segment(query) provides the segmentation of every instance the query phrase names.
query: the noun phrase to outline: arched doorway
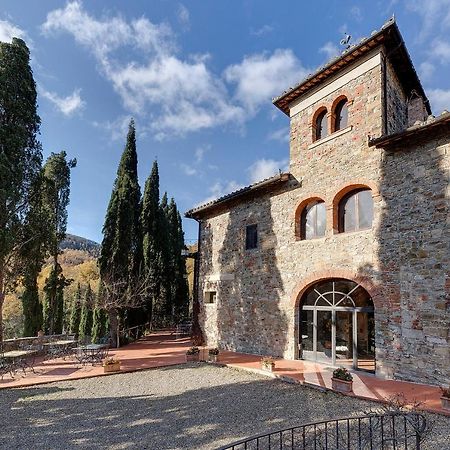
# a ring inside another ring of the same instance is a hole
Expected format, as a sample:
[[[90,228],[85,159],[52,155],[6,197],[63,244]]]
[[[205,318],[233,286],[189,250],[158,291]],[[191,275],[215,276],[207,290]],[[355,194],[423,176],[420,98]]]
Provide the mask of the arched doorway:
[[[299,358],[325,363],[335,366],[344,366],[371,371],[375,371],[374,307],[372,299],[366,290],[360,285],[352,281],[344,279],[330,279],[315,283],[307,289],[301,299],[299,327]]]

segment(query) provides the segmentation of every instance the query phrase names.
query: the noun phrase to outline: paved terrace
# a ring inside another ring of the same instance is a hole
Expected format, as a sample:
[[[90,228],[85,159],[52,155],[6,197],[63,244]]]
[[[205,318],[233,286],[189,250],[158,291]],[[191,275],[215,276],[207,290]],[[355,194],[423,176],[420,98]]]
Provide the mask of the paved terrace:
[[[176,338],[174,332],[164,331],[149,335],[136,342],[111,351],[109,355],[121,360],[121,372],[132,372],[147,369],[177,365],[186,362],[185,353],[191,344],[189,338]],[[226,351],[222,351],[219,358],[219,364],[238,369],[244,370],[295,383],[304,384],[323,390],[331,389],[332,369],[326,366],[305,361],[277,359],[274,374],[260,370],[260,356]],[[440,408],[440,391],[438,387],[415,383],[379,379],[373,375],[360,372],[353,372],[353,396],[369,400],[384,401],[401,393],[409,403],[419,403],[424,410],[450,415]],[[0,384],[0,388],[22,387],[59,381],[105,376],[110,374],[103,374],[103,368],[99,365],[95,366],[89,365],[83,367],[71,360],[56,359],[43,362],[38,360],[35,366],[36,375],[29,371],[25,377],[19,372],[13,381],[8,374]],[[201,359],[207,359],[207,348],[201,348]]]

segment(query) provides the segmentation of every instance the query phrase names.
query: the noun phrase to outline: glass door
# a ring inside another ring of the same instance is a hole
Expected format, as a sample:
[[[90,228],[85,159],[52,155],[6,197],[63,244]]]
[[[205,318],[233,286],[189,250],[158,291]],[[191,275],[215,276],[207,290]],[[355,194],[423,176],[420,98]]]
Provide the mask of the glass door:
[[[336,318],[335,322],[336,330],[335,349],[336,359],[334,363],[336,365],[348,367],[354,367],[354,354],[353,350],[354,338],[353,334],[354,330],[353,325],[353,317],[355,313],[352,311],[336,311]]]
[[[315,347],[316,359],[317,361],[326,363],[331,364],[333,360],[333,345],[332,330],[333,326],[332,315],[332,311],[328,310],[317,310],[316,331],[316,343]]]

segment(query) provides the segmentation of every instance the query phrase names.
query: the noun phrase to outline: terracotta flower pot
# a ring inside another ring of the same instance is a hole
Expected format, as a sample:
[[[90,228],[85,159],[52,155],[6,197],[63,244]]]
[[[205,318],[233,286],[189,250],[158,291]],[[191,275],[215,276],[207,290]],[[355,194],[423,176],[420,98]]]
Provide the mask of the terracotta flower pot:
[[[269,372],[273,372],[275,369],[275,363],[271,363],[273,364],[262,364],[262,370]]]
[[[450,411],[450,398],[448,397],[441,397],[441,405],[444,410],[449,411]]]
[[[219,355],[210,354],[208,355],[209,359],[208,358],[209,362],[217,363],[218,361]]]
[[[348,381],[332,377],[332,387],[335,391],[343,393],[351,393],[352,389],[353,381]]]
[[[103,367],[104,369],[104,373],[108,373],[121,371],[120,370],[120,362],[117,362],[117,363],[105,365]]]
[[[199,353],[194,353],[196,354],[187,354],[186,357],[186,361],[189,362],[198,362],[199,360]]]

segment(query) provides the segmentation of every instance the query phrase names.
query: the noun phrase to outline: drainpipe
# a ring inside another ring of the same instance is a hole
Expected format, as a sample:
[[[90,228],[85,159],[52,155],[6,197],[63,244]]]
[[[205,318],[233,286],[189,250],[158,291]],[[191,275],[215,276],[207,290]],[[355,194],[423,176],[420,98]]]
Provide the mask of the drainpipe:
[[[200,307],[199,298],[199,281],[201,246],[201,231],[202,221],[194,218],[198,224],[198,236],[197,251],[196,255],[194,259],[194,269],[193,292],[193,305],[192,336],[193,340],[197,340],[199,342],[194,342],[194,345],[202,345],[204,340],[202,331],[199,320]]]

